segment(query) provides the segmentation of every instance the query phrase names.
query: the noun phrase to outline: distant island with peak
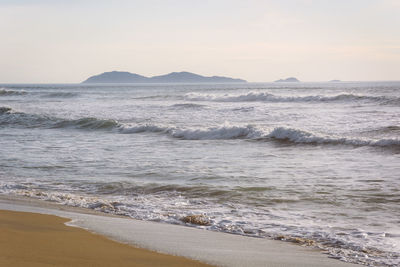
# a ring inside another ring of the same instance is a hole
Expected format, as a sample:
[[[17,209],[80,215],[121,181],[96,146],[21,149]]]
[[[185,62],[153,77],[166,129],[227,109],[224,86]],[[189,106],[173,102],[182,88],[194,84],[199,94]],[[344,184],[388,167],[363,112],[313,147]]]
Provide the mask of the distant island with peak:
[[[219,76],[214,76],[208,77],[188,72],[174,72],[167,74],[158,76],[148,77],[133,73],[128,72],[116,71],[109,72],[105,72],[101,74],[89,77],[89,78],[81,83],[246,83],[246,80]]]
[[[297,78],[293,77],[288,77],[290,78],[276,80],[275,82],[300,82]]]

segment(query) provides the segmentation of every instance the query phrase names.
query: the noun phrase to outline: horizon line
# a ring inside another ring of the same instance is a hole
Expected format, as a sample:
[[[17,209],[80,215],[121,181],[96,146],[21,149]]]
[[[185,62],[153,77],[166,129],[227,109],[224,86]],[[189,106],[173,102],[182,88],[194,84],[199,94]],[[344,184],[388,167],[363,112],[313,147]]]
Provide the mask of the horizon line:
[[[287,82],[265,81],[247,81],[241,83],[264,83],[287,84],[310,83],[345,83],[368,82],[400,82],[400,78],[399,80],[337,80],[339,81],[331,80],[319,80],[309,81]],[[138,83],[87,83],[84,85],[99,85],[122,84],[238,84],[236,81],[231,83],[227,82],[220,82],[222,83],[214,82],[162,82],[158,83],[154,82],[155,83],[147,82],[142,83],[136,82]],[[17,85],[42,84],[69,85],[84,84],[81,82],[20,82],[22,83],[14,82],[0,82],[0,85]]]

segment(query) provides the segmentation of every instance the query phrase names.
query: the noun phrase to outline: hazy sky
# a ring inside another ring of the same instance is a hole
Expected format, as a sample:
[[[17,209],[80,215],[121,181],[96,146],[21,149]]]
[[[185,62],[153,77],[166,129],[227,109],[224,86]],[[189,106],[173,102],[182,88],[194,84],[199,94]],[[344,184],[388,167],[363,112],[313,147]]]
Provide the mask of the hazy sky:
[[[335,79],[348,80],[400,80],[400,0],[268,0],[260,1],[210,0],[194,1],[145,0],[141,1],[63,0],[0,0],[0,83],[50,83],[69,83],[80,82],[89,76],[111,70],[122,70],[149,76],[184,70],[204,75],[221,75],[243,78],[254,82],[269,81],[290,76],[294,76],[304,81],[318,81]]]

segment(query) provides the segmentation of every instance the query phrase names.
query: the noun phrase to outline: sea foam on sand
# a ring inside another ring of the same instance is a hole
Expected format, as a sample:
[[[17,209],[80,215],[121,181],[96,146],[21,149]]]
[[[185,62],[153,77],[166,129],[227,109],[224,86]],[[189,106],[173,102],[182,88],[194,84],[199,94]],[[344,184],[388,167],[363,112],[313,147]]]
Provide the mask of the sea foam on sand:
[[[329,258],[317,250],[274,240],[247,237],[180,226],[153,222],[141,221],[125,218],[83,213],[82,210],[36,201],[0,196],[0,209],[49,214],[71,219],[70,225],[77,226],[108,237],[115,240],[159,252],[186,257],[219,266],[281,266],[285,267],[294,266],[299,267],[303,266],[328,267],[339,266],[348,267],[356,265],[343,262]]]

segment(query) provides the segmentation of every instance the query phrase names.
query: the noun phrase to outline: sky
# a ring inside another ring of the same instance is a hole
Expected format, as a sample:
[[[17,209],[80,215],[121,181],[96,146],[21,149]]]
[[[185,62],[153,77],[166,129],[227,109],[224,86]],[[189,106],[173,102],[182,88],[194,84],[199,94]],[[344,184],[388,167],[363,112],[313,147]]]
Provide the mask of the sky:
[[[251,82],[266,82],[293,76],[303,81],[323,81],[337,79],[348,81],[381,80],[400,80],[400,0],[245,0],[180,0],[145,0],[141,1],[105,0],[0,0],[0,83],[78,83],[93,75],[112,70],[127,71],[147,76],[160,75],[175,71],[188,71],[207,76],[218,75],[245,79]]]

